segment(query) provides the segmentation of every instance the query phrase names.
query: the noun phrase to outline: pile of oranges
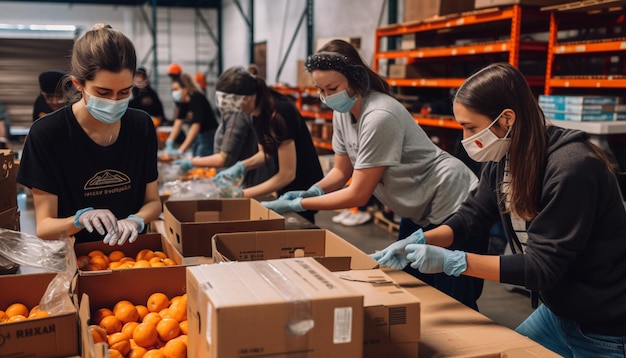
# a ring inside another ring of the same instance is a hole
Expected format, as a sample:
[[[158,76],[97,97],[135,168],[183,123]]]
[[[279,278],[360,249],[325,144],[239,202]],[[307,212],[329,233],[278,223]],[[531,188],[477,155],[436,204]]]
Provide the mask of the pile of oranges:
[[[170,298],[162,292],[157,292],[150,295],[145,305],[136,305],[126,300],[119,301],[111,308],[100,308],[91,317],[90,333],[95,343],[105,342],[109,345],[109,358],[152,358],[156,357],[175,358],[185,358],[187,354],[187,295],[185,294]]]
[[[49,313],[43,310],[40,310],[38,305],[36,305],[29,310],[26,305],[22,303],[17,302],[10,305],[7,308],[3,310],[0,309],[0,324],[15,322],[20,321],[37,318],[48,317]]]
[[[196,167],[191,169],[180,179],[185,180],[190,180],[205,179],[214,177],[216,174],[216,169],[212,167]]]
[[[143,249],[137,253],[134,257],[130,257],[120,250],[113,251],[107,255],[102,250],[91,250],[88,254],[77,257],[77,264],[79,269],[84,271],[109,270],[119,269],[145,267],[153,267],[174,266],[178,264],[175,261],[167,256],[163,251],[154,251],[150,249]]]

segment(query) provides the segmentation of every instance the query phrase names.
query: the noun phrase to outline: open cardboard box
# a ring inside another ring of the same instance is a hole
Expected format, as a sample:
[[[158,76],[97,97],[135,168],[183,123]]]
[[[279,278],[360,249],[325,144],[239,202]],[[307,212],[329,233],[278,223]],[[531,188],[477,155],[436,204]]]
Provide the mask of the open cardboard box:
[[[306,230],[290,230],[225,233],[217,234],[212,238],[213,252],[215,262],[239,261],[249,261],[301,257],[314,257],[328,269],[332,271],[339,271],[369,269],[378,268],[378,263],[350,243],[328,230],[322,229],[308,229]]]
[[[105,255],[109,255],[112,251],[119,250],[125,253],[127,257],[135,258],[138,253],[144,249],[149,249],[153,251],[160,251],[173,260],[179,265],[185,265],[186,263],[183,257],[161,233],[140,234],[134,243],[126,243],[121,246],[112,246],[105,244],[101,241],[90,242],[75,244],[74,249],[77,258],[81,256],[88,255],[92,250],[101,250]],[[95,271],[91,271],[79,270],[80,275],[98,274],[103,270]]]
[[[164,203],[164,217],[165,231],[168,238],[179,252],[185,257],[203,256],[212,257],[211,240],[214,234],[221,233],[272,230],[284,230],[284,217],[266,208],[254,199],[205,199],[203,200],[169,200]]]
[[[145,304],[152,293],[163,292],[170,298],[186,293],[185,286],[185,266],[171,266],[167,267],[159,267],[148,269],[132,269],[108,271],[102,271],[97,275],[78,275],[73,290],[74,301],[79,309],[80,333],[82,345],[82,358],[108,358],[108,346],[103,343],[94,344],[88,328],[91,315],[100,308],[106,307],[110,309],[120,300],[127,300],[136,304]]]
[[[420,336],[420,301],[417,297],[401,287],[380,269],[371,270],[356,270],[337,272],[333,273],[346,282],[349,287],[364,295],[364,358],[374,358],[384,356],[401,358],[402,357],[418,357],[418,344]]]
[[[41,318],[8,323],[0,324],[0,357],[63,357],[79,355],[79,342],[77,312],[73,312]],[[0,275],[0,309],[5,309],[13,303],[22,303],[30,309],[39,304],[49,285],[57,273],[39,273],[34,274]]]
[[[305,257],[301,258],[191,266],[187,267],[188,312],[188,357],[297,357],[322,358],[335,357],[362,357],[363,296],[347,286],[314,259]]]

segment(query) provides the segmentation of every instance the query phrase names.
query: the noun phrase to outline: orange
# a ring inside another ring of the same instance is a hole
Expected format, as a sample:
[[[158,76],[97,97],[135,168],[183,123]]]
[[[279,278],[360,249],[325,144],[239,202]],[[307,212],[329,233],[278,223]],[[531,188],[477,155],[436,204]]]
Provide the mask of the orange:
[[[144,357],[147,350],[146,348],[140,346],[136,346],[132,348],[131,349],[131,350],[127,356],[127,358],[140,358]]]
[[[107,341],[107,334],[104,328],[100,326],[96,325],[90,325],[89,328],[90,333],[92,337],[94,345],[96,343],[108,342]]]
[[[152,264],[156,263],[160,263],[163,262],[164,259],[163,258],[154,256],[155,257],[150,258],[149,261]]]
[[[154,256],[159,257],[163,259],[167,258],[167,256],[164,252],[160,251],[154,251]]]
[[[134,261],[126,261],[128,262],[124,262],[117,268],[120,269],[124,269],[133,268],[134,266]]]
[[[180,334],[180,327],[178,322],[173,318],[166,317],[161,320],[157,325],[157,332],[159,337],[164,341],[168,341],[176,337]]]
[[[163,267],[167,266],[163,261],[160,261],[156,262],[152,262],[151,265],[150,263],[151,267]]]
[[[9,317],[5,312],[5,311],[0,310],[0,324],[5,322],[5,321],[9,319]]]
[[[109,263],[108,268],[112,270],[120,268],[120,267],[123,263],[119,261],[113,261]]]
[[[165,308],[158,312],[161,318],[172,317],[171,313],[169,308]]]
[[[28,308],[23,304],[21,303],[12,303],[5,311],[5,313],[10,317],[16,316],[17,315],[21,315],[28,318],[29,312]]]
[[[27,317],[20,314],[18,314],[16,315],[10,316],[8,320],[5,322],[7,323],[19,321],[27,320]]]
[[[138,260],[134,263],[133,267],[137,268],[138,267],[151,267],[151,265],[149,261],[145,260]]]
[[[108,257],[111,262],[115,262],[120,260],[124,257],[126,256],[125,253],[120,250],[115,250],[110,253],[109,253]]]
[[[110,309],[106,308],[100,308],[92,315],[91,319],[91,323],[95,324],[99,324],[102,319],[107,316],[112,316],[114,315],[112,311]]]
[[[186,335],[188,334],[188,322],[189,321],[185,320],[181,322],[180,321],[179,325],[181,332],[181,334]]]
[[[166,358],[166,357],[160,349],[151,349],[144,354],[143,358]]]
[[[146,306],[150,312],[158,312],[164,308],[166,308],[170,305],[170,301],[167,295],[161,292],[157,292],[150,295],[147,301]]]
[[[105,256],[105,254],[100,250],[93,250],[88,253],[89,258],[90,257],[99,256]]]
[[[31,313],[29,314],[28,319],[34,319],[38,318],[49,317],[50,315],[47,311],[36,309],[38,310],[31,310]]]
[[[156,326],[150,323],[140,323],[135,329],[133,333],[133,339],[137,345],[146,348],[151,348],[157,343],[158,337]]]
[[[108,344],[110,349],[118,350],[121,355],[124,356],[130,352],[130,344],[129,337],[123,333],[119,332],[108,335]]]
[[[117,302],[113,309],[114,314],[122,323],[133,322],[138,321],[139,315],[137,310],[134,304],[127,300],[124,300]]]
[[[178,264],[172,259],[170,258],[164,258],[162,262],[167,266],[174,266]]]
[[[124,257],[118,261],[122,263],[130,262],[134,263],[135,261],[136,260],[130,257]]]
[[[175,340],[168,341],[165,345],[161,350],[167,358],[187,358],[187,345],[183,340],[173,339]]]
[[[181,322],[185,320],[187,320],[187,306],[186,301],[185,299],[181,299],[174,303],[169,306],[169,313],[171,317],[176,318],[177,322]]]
[[[86,266],[89,262],[90,258],[88,255],[82,255],[78,257],[77,258],[77,264],[79,269],[81,269]]]
[[[155,312],[151,312],[147,314],[146,315],[142,320],[142,323],[150,323],[154,325],[155,327],[162,318],[159,313]]]
[[[124,356],[119,350],[111,348],[108,349],[109,358],[124,358]]]
[[[149,311],[147,307],[143,305],[137,305],[135,306],[138,312],[139,316],[138,322],[139,321],[143,321],[144,317],[149,313]]]
[[[122,327],[122,322],[115,316],[106,316],[100,321],[99,325],[105,329],[106,333],[110,335],[117,332],[120,332]]]
[[[107,256],[103,255],[95,255],[97,256],[92,256],[89,261],[88,265],[92,265],[98,268],[96,269],[98,270],[103,270],[107,269],[108,265],[109,265],[110,261]]]
[[[121,332],[125,334],[129,337],[132,337],[134,329],[139,325],[139,324],[140,323],[132,321],[134,322],[128,322],[123,324],[121,331]]]
[[[136,256],[135,258],[137,261],[140,260],[149,260],[154,257],[154,253],[153,250],[148,249],[144,249],[140,251],[139,251]]]

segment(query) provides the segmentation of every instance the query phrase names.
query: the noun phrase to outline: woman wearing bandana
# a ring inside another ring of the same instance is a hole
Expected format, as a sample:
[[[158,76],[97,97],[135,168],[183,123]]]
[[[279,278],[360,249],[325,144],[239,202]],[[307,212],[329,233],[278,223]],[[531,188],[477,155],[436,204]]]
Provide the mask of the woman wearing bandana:
[[[396,259],[409,261],[411,266],[425,273],[443,272],[448,275],[474,277],[523,286],[537,293],[543,303],[515,330],[565,357],[626,357],[626,214],[615,173],[615,167],[604,152],[590,142],[586,133],[552,126],[548,123],[523,75],[509,64],[492,64],[468,78],[456,93],[453,104],[456,119],[463,128],[463,145],[473,160],[487,163],[481,175],[480,184],[456,213],[441,226],[423,233],[425,242],[404,246],[405,253],[395,252]],[[487,256],[443,248],[466,239],[498,220],[502,222],[514,254],[501,256]]]
[[[335,164],[326,176],[305,191],[295,191],[286,193],[274,201],[262,203],[267,207],[277,212],[313,210],[332,210],[365,205],[373,194],[378,200],[403,218],[400,225],[398,246],[404,247],[408,242],[422,242],[419,234],[412,235],[418,228],[431,228],[440,224],[455,212],[468,195],[478,185],[478,180],[471,170],[459,160],[436,146],[419,126],[405,107],[391,96],[386,81],[366,66],[353,46],[342,40],[333,40],[307,59],[306,67],[320,93],[320,100],[333,110],[333,134],[332,143],[335,154]],[[476,310],[476,302],[482,291],[482,280],[468,277],[449,277],[444,274],[424,275],[408,267],[411,273]],[[485,235],[479,240],[458,243],[459,247],[476,252],[485,252],[489,240]],[[401,269],[408,265],[408,260],[393,266]],[[351,177],[350,186],[344,186]]]
[[[157,137],[151,118],[143,111],[128,108],[136,65],[136,54],[132,42],[122,33],[108,25],[98,24],[75,41],[71,59],[71,80],[80,97],[73,103],[33,123],[25,143],[17,178],[18,182],[32,189],[35,208],[37,236],[46,239],[56,239],[73,234],[78,242],[101,240],[113,246],[135,241],[137,234],[144,231],[145,224],[157,218],[162,209],[157,186]]]

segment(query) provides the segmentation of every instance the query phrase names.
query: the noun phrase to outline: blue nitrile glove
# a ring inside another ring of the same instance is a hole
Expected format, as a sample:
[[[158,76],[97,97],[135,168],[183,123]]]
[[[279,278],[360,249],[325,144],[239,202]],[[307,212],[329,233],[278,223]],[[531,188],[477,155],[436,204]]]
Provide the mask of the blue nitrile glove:
[[[419,229],[405,238],[397,241],[391,244],[382,250],[369,255],[372,258],[376,260],[379,264],[400,270],[407,266],[410,262],[407,257],[405,247],[410,244],[425,244],[426,242],[422,229]]]
[[[181,153],[179,150],[174,148],[174,141],[170,139],[167,139],[165,143],[165,147],[164,149],[167,154],[171,157],[176,157],[180,155]]]
[[[411,267],[418,270],[423,273],[444,273],[448,275],[457,277],[467,269],[466,252],[455,250],[450,250],[436,246],[421,244],[410,244],[406,246],[407,257],[411,262]]]
[[[305,198],[310,197],[319,196],[324,194],[324,191],[316,185],[312,185],[309,189],[305,191],[301,190],[297,191],[290,191],[283,194],[280,198],[288,200],[292,200],[296,198]]]
[[[103,242],[111,246],[118,245],[123,245],[128,238],[128,243],[133,243],[136,239],[139,233],[143,231],[145,227],[144,220],[140,217],[136,215],[129,215],[128,218],[121,220],[117,220],[117,230],[113,232],[110,232],[104,237]]]
[[[181,170],[186,171],[190,170],[193,166],[191,160],[189,159],[178,159],[173,161],[173,163],[180,166]]]
[[[279,214],[282,214],[288,212],[301,212],[305,210],[302,207],[301,202],[302,198],[300,197],[291,200],[287,199],[281,197],[273,201],[265,201],[261,202],[261,204]]]
[[[219,171],[215,177],[215,181],[224,180],[232,182],[237,181],[239,177],[244,175],[246,173],[246,169],[241,161],[238,161],[232,166],[226,169]]]

